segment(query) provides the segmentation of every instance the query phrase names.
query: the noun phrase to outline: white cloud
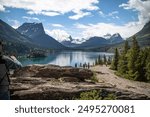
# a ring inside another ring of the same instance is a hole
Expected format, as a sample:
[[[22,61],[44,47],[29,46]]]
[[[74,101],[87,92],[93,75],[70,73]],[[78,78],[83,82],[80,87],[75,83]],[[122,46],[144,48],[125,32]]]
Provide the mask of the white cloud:
[[[133,22],[129,22],[128,24],[122,25],[122,26],[110,23],[104,23],[90,24],[86,25],[80,24],[76,24],[76,28],[78,28],[82,30],[81,35],[81,37],[88,39],[90,37],[96,36],[100,36],[102,37],[108,33],[112,34],[116,33],[120,33],[123,38],[126,38],[131,36],[136,33],[140,30],[142,29],[143,25],[137,25]]]
[[[119,19],[119,16],[116,15],[120,12],[116,11],[113,11],[107,14],[103,13],[105,12],[99,11],[99,15],[102,17],[107,18],[105,17],[110,17],[114,19]]]
[[[30,17],[25,16],[21,17],[26,20],[28,21],[26,22],[41,22],[38,18],[34,17]]]
[[[99,15],[103,17],[107,17],[106,16],[102,11],[99,11]]]
[[[66,31],[58,29],[50,30],[46,29],[46,31],[45,29],[46,33],[54,38],[58,41],[61,42],[65,40],[69,40],[68,36],[69,37],[70,36]]]
[[[112,16],[113,19],[120,19],[119,16]]]
[[[4,9],[3,5],[0,4],[0,11],[5,11],[5,7]]]
[[[63,28],[64,26],[60,24],[50,24],[54,27],[58,27]]]
[[[118,25],[110,23],[105,23],[87,24],[88,25],[80,24],[76,24],[76,28],[82,30],[80,36],[87,39],[90,37],[95,36],[103,36],[108,33],[112,34],[116,33],[120,33],[121,34],[123,38],[125,38],[129,37],[133,35],[142,29],[145,23],[150,20],[150,9],[149,4],[150,6],[150,0],[145,1],[137,0],[129,0],[128,3],[120,5],[119,7],[123,7],[125,9],[133,9],[134,11],[138,11],[138,21],[132,21],[127,23],[123,25]],[[120,18],[116,15],[120,12],[117,11],[114,11],[110,13],[106,14],[105,14],[101,11],[99,11],[99,14],[103,17],[112,17],[114,19],[118,19]]]
[[[110,13],[109,12],[108,16],[113,16],[119,13],[118,11],[114,11]]]
[[[133,9],[134,11],[138,11],[138,17],[139,21],[136,23],[140,24],[144,24],[150,20],[150,0],[144,0],[146,1],[138,0],[130,0],[126,3],[124,3],[119,6],[119,7],[123,7],[123,8],[128,10],[129,9]]]
[[[16,29],[22,24],[17,20],[15,20],[11,19],[13,20],[8,20],[13,28]]]
[[[56,16],[61,14],[57,12],[53,12],[49,11],[51,12],[47,11],[43,11],[39,12],[35,11],[28,11],[27,13],[31,15],[35,14],[37,15],[41,15],[52,16]]]
[[[29,14],[39,14],[43,15],[52,16],[60,15],[71,12],[75,13],[78,16],[71,18],[74,19],[81,18],[82,16],[80,15],[86,16],[89,11],[97,10],[99,9],[97,5],[99,2],[99,0],[67,0],[44,0],[46,1],[40,0],[0,0],[0,4],[1,4],[0,8],[4,10],[6,8],[4,7],[19,8],[24,9],[28,11]],[[86,12],[84,11],[85,9],[86,11]]]
[[[78,13],[72,16],[69,16],[70,19],[77,20],[85,16],[91,15],[91,13],[89,12],[78,12]]]

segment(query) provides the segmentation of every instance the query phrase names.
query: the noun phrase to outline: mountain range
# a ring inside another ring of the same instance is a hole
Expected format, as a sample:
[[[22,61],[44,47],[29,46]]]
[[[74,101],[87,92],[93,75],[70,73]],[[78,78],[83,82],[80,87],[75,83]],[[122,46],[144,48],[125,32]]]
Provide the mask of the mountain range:
[[[80,40],[74,39],[70,36],[68,40],[67,41],[63,41],[61,42],[64,46],[69,47],[77,48],[78,49],[93,48],[107,45],[120,43],[120,42],[124,41],[122,37],[121,37],[119,33],[115,33],[117,34],[110,35],[110,33],[108,38],[108,34],[106,38],[106,34],[104,37],[97,37],[99,36],[92,37],[86,40],[87,39],[83,39],[79,41]]]
[[[118,33],[112,35],[108,33],[102,37],[95,36],[88,39],[89,40],[83,39],[74,39],[70,36],[68,37],[70,38],[65,41],[59,42],[52,37],[46,34],[43,27],[42,23],[25,23],[16,29],[12,28],[11,26],[4,22],[5,21],[0,20],[0,29],[1,27],[0,34],[0,40],[3,40],[6,44],[5,49],[7,50],[16,52],[17,50],[17,53],[27,53],[32,49],[37,48],[42,49],[40,48],[47,49],[57,49],[61,50],[66,49],[80,49],[105,51],[109,50],[113,48],[113,49],[117,47],[122,47],[124,41],[120,34]],[[143,28],[142,30],[135,34],[135,35],[137,38],[140,45],[141,46],[149,46],[150,44],[150,22],[148,22]],[[130,43],[131,41],[131,37],[127,39]]]
[[[134,36],[136,36],[138,43],[139,44],[141,48],[146,47],[150,47],[150,20],[149,22],[145,24],[143,28],[141,30],[132,36],[126,39],[129,43],[130,44],[131,44],[132,38]],[[108,51],[111,52],[116,48],[122,49],[121,48],[123,47],[124,43],[123,41],[122,43],[114,44],[109,47]]]
[[[73,36],[69,36],[68,39],[61,42],[60,43],[65,46],[68,47],[76,47],[77,45],[77,43],[75,43],[73,38],[71,37]]]
[[[119,33],[115,33],[117,34],[110,35],[109,39],[107,36],[107,38],[101,37],[96,36],[92,37],[80,44],[78,44],[74,45],[74,48],[79,49],[90,49],[102,47],[109,46],[110,45],[119,43],[124,41],[122,37],[121,37]]]

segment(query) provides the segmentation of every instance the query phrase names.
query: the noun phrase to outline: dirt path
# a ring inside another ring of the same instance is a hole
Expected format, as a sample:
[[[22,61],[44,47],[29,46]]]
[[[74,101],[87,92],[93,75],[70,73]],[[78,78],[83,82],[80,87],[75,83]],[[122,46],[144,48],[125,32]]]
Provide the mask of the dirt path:
[[[121,78],[115,75],[113,70],[110,70],[109,67],[103,66],[97,66],[93,67],[90,69],[96,72],[96,77],[97,77],[99,82],[104,83],[108,83],[115,86],[117,88],[126,90],[141,94],[144,94],[148,96],[149,98],[150,96],[150,83],[139,82],[137,81],[132,81],[127,79]]]

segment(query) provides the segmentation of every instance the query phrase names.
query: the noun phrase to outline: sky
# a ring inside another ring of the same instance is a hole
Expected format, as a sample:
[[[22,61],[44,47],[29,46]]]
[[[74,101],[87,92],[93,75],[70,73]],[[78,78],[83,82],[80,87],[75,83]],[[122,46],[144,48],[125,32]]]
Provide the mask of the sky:
[[[42,22],[46,33],[53,37],[59,41],[67,40],[70,35],[75,39],[80,39],[84,38],[87,39],[93,36],[99,36],[103,37],[104,35],[109,34],[119,33],[124,38],[130,37],[142,29],[145,24],[150,20],[150,0],[0,0],[0,19],[1,19],[10,25],[14,28],[16,28],[26,22],[35,22],[37,23]]]

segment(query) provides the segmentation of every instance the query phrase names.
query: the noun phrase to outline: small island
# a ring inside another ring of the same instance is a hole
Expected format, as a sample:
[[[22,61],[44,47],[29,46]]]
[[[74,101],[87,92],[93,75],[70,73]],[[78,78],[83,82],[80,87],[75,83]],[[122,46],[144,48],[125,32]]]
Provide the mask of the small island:
[[[34,51],[30,52],[27,56],[27,58],[33,58],[46,57],[47,56],[45,52],[43,51],[41,51],[37,50],[39,51]]]

